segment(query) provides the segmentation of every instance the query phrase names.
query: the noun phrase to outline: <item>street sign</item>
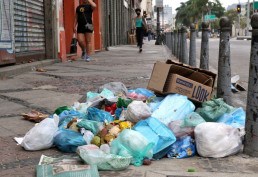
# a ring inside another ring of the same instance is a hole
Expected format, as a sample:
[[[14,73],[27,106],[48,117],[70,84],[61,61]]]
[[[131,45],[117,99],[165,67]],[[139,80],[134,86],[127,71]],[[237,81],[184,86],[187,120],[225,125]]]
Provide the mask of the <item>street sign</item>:
[[[254,2],[253,6],[254,10],[257,10],[258,8],[258,2]]]
[[[156,0],[156,7],[159,7],[157,8],[162,7],[163,7],[163,0]]]
[[[217,17],[214,15],[205,15],[205,21],[212,21],[216,20]]]

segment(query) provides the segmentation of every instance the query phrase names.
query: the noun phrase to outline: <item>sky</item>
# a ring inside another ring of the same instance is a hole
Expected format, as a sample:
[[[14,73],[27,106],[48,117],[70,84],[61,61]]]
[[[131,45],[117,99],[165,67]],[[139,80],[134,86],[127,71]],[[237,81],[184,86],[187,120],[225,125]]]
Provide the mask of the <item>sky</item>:
[[[172,6],[173,15],[174,14],[176,13],[175,9],[180,6],[180,2],[185,2],[188,0],[163,0],[163,4],[166,5]],[[247,0],[220,0],[221,3],[223,7],[227,8],[227,6],[232,4],[236,4],[240,2],[241,3],[249,1]],[[156,1],[157,0],[153,0],[155,4]],[[251,3],[254,0],[250,0]]]

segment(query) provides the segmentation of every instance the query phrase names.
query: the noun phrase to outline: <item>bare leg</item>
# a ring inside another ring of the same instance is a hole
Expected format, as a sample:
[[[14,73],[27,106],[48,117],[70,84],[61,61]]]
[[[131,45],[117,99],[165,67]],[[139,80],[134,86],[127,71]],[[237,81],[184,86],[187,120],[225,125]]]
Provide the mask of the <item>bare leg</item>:
[[[86,33],[85,37],[86,35],[86,50],[88,55],[90,55],[92,52],[92,40],[91,42],[92,37],[92,33]]]
[[[80,48],[81,46],[82,51],[85,52],[86,51],[86,47],[85,34],[81,33],[79,33],[77,34],[77,38]]]

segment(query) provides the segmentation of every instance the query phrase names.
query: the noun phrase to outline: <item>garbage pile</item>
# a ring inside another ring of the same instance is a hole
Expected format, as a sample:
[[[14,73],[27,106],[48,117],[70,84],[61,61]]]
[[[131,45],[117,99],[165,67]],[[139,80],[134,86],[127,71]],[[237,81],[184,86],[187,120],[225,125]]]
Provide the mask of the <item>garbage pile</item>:
[[[203,102],[199,108],[185,96],[178,94],[169,94],[165,96],[160,96],[156,95],[150,90],[143,88],[139,88],[129,91],[123,83],[116,82],[112,82],[101,86],[97,92],[88,92],[86,103],[81,103],[77,102],[70,106],[59,107],[53,114],[36,125],[22,138],[21,145],[25,150],[32,151],[47,149],[54,146],[62,152],[77,153],[85,164],[97,166],[98,170],[124,170],[131,164],[136,166],[147,165],[151,164],[151,160],[161,159],[165,157],[170,158],[184,158],[191,157],[197,154],[204,157],[225,157],[236,153],[240,151],[242,147],[242,140],[245,123],[245,111],[241,108],[235,108],[227,104],[220,98]]]

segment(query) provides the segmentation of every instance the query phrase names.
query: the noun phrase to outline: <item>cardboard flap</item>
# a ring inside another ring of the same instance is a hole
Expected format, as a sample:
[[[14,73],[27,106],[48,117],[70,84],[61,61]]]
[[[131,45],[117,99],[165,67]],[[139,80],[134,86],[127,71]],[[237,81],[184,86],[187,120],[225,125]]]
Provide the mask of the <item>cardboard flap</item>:
[[[153,71],[152,72],[151,79],[149,81],[148,87],[146,88],[153,90],[160,91],[164,89],[164,87],[170,68],[171,65],[169,65],[165,63],[160,62],[156,62],[154,65]]]

